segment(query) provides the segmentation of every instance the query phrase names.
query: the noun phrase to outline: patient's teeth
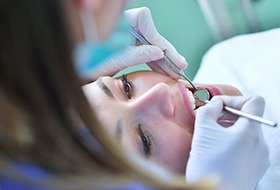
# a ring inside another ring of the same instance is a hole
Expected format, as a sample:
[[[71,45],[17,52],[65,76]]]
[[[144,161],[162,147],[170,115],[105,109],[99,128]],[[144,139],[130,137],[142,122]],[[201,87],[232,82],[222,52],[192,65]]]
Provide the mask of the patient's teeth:
[[[196,105],[195,107],[195,99],[191,91],[187,89],[186,90],[191,103],[193,109],[195,109]]]

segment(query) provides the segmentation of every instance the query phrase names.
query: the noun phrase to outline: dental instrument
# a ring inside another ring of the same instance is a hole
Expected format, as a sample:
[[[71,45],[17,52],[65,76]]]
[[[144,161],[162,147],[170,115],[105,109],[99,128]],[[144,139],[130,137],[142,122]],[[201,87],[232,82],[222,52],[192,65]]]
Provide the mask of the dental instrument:
[[[193,94],[197,96],[198,96],[204,100],[208,100],[210,99],[210,95],[208,91],[206,89],[202,88],[197,88],[188,77],[184,74],[183,70],[182,70],[174,63],[165,55],[164,56],[162,59],[164,63],[165,62],[174,72],[182,77],[189,82],[191,86],[192,86],[194,90]],[[145,45],[153,45],[149,42],[140,34],[132,27],[130,26],[128,26],[128,28],[132,35],[136,38],[142,43]]]
[[[206,89],[202,88],[197,88],[188,77],[184,74],[183,70],[182,70],[165,55],[164,54],[163,61],[177,74],[178,74],[190,83],[190,85],[194,88],[194,92],[193,93],[196,100],[196,105],[197,107],[202,106],[208,103],[210,98],[210,94],[209,93]],[[276,122],[272,121],[256,116],[243,112],[227,106],[224,106],[224,109],[229,112],[233,114],[247,118],[270,126],[274,127],[278,126]],[[128,28],[132,35],[145,45],[152,45],[151,43],[146,40],[143,36],[136,31],[133,27],[129,26]]]
[[[225,110],[233,114],[247,118],[251,120],[259,122],[267,125],[272,127],[276,127],[277,125],[277,123],[273,121],[268,120],[261,117],[249,114],[233,108],[226,106],[224,106],[224,110]],[[208,100],[204,100],[196,96],[195,97],[196,103],[194,104],[201,106],[205,105],[206,104],[210,102]]]

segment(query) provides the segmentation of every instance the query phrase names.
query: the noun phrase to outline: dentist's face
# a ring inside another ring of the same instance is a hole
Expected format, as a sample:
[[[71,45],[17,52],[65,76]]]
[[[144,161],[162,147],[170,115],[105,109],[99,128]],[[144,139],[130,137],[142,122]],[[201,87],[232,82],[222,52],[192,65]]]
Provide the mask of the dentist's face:
[[[187,88],[189,85],[183,82],[179,82],[157,73],[149,71],[142,71],[127,75],[127,79],[116,79],[109,77],[104,77],[100,78],[95,82],[84,86],[83,89],[95,112],[102,123],[112,137],[118,139],[122,146],[136,154],[138,154],[167,168],[176,173],[184,173],[190,150],[195,117],[193,97]],[[212,95],[219,95],[229,92],[236,96],[239,92],[234,88],[226,86],[219,87],[211,86],[207,86]]]
[[[98,40],[102,41],[108,37],[118,22],[119,17],[121,16],[124,10],[127,0],[71,0],[61,0],[65,13],[68,19],[71,34],[71,38],[76,42],[80,42],[85,40],[84,32],[85,32],[82,26],[81,13],[86,14],[87,17],[92,17],[87,19],[90,23],[88,27],[96,33],[96,38],[91,40]],[[94,24],[94,28],[90,27]]]

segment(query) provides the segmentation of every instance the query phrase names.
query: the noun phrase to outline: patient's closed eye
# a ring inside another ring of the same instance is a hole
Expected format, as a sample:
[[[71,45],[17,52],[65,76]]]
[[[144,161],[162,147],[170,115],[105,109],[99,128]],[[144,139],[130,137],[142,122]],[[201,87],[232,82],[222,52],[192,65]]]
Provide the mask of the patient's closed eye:
[[[122,80],[124,88],[124,91],[128,99],[131,99],[131,94],[133,87],[133,86],[131,82],[127,80],[127,76],[125,75],[123,75]]]
[[[142,129],[140,124],[139,123],[138,129],[137,129],[143,145],[143,148],[145,155],[146,158],[150,157],[152,150],[151,151],[152,144],[152,140],[150,134],[149,135],[148,131]]]

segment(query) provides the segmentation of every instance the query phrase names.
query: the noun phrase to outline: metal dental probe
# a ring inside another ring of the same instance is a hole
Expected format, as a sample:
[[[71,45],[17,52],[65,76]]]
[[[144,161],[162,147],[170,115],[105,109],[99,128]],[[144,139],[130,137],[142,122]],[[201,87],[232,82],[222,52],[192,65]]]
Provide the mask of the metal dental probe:
[[[182,77],[189,82],[189,84],[193,87],[194,91],[193,93],[198,95],[200,97],[206,100],[208,100],[210,99],[210,95],[208,91],[206,89],[202,88],[197,88],[188,77],[184,74],[183,70],[182,70],[175,64],[165,55],[164,55],[163,59],[164,61],[174,72]],[[142,43],[145,45],[153,45],[149,42],[133,28],[134,27],[128,26],[128,28],[132,35],[136,38]],[[204,96],[206,97],[203,97]]]
[[[226,106],[224,106],[224,110],[225,110],[233,114],[247,118],[251,120],[255,121],[268,125],[272,127],[276,127],[277,125],[277,123],[273,121],[268,120],[261,117],[249,114],[233,108]],[[206,104],[210,101],[204,100],[203,100],[200,98],[195,96],[196,101],[200,101],[204,106]]]

